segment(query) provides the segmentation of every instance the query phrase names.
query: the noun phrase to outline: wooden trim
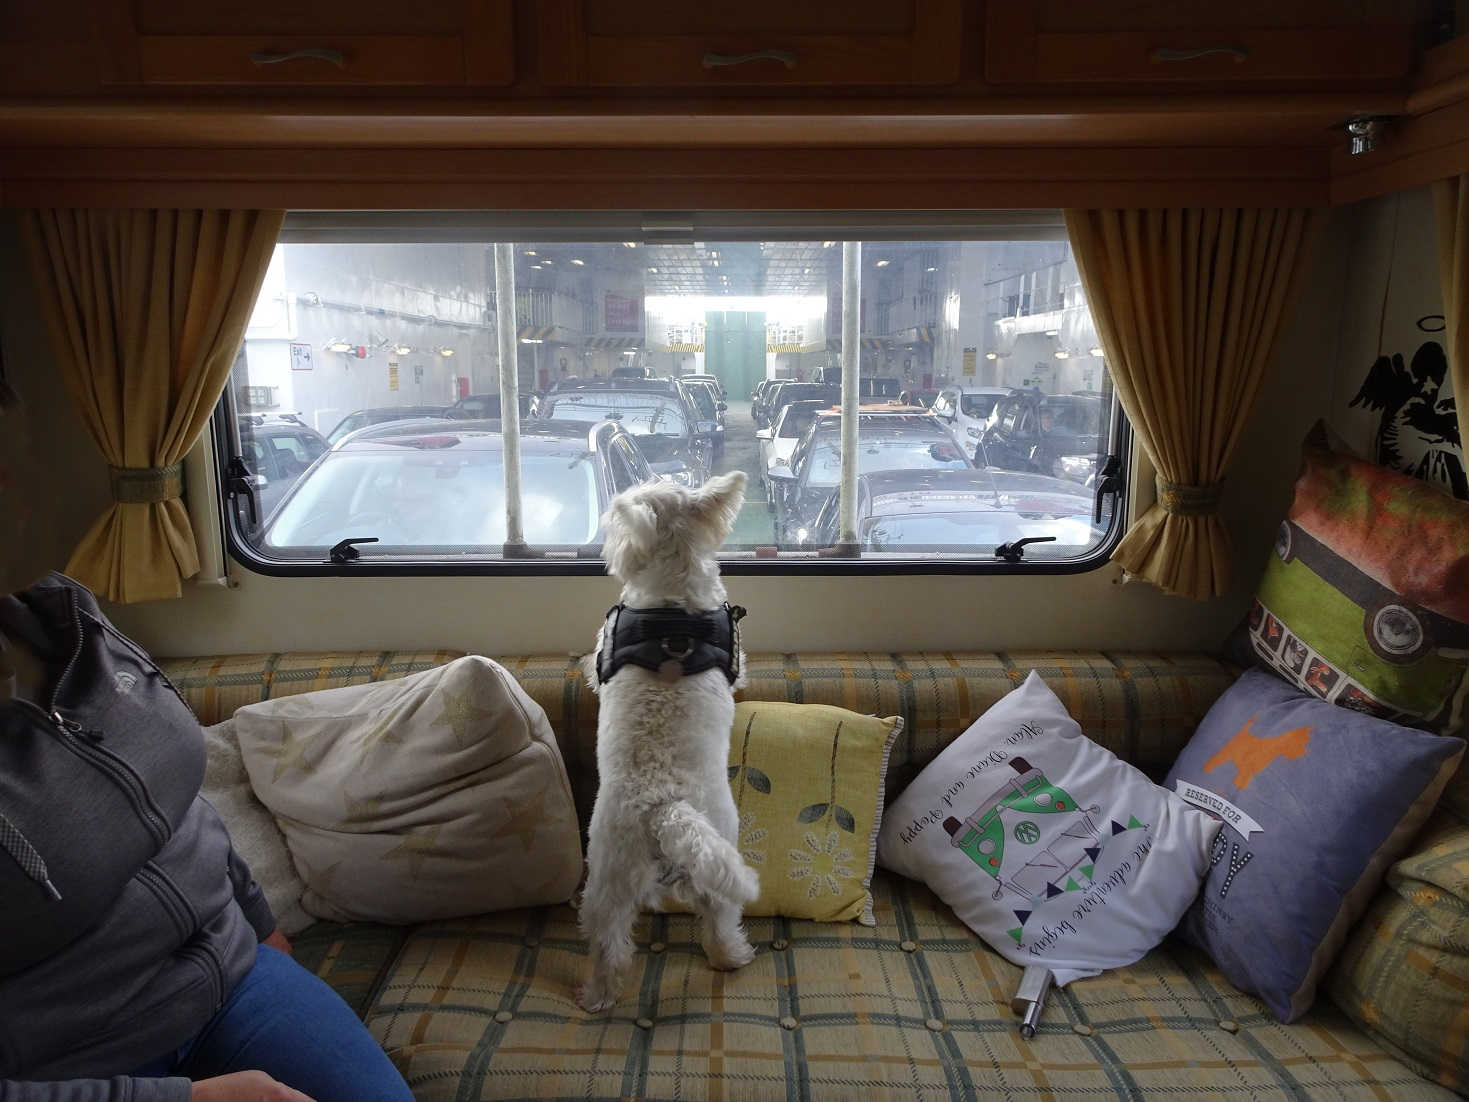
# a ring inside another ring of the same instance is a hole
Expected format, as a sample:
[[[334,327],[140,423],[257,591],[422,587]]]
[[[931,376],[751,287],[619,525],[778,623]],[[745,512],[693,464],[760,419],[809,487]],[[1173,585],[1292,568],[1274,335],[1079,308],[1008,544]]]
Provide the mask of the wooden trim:
[[[0,206],[254,206],[308,209],[940,209],[1193,205],[1323,205],[1327,200],[1326,151],[1253,148],[1058,150],[1014,147],[977,150],[915,149],[897,158],[888,150],[745,149],[736,160],[723,150],[575,149],[420,150],[343,149],[321,152],[290,149],[49,149],[44,157],[11,157]]]

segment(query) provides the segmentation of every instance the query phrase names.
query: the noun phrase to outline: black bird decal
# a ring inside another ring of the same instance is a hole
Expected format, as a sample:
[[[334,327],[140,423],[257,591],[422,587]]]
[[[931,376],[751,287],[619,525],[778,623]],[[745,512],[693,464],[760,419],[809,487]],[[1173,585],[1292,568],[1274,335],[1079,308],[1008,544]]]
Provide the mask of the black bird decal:
[[[1374,459],[1379,465],[1446,486],[1457,498],[1469,499],[1469,479],[1466,474],[1454,396],[1442,392],[1449,369],[1443,347],[1435,341],[1427,341],[1415,352],[1410,366],[1405,364],[1401,353],[1378,357],[1349,406],[1380,412]]]

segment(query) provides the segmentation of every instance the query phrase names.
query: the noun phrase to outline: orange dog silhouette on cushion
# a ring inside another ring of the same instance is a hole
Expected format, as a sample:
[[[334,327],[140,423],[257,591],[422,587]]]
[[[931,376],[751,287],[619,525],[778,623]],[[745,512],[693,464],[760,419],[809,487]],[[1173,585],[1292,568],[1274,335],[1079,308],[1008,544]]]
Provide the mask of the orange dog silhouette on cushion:
[[[1253,778],[1261,773],[1278,758],[1298,759],[1306,754],[1310,739],[1310,727],[1296,728],[1274,737],[1259,737],[1250,732],[1257,716],[1251,718],[1241,730],[1216,754],[1204,766],[1205,772],[1211,772],[1217,767],[1230,761],[1237,767],[1233,783],[1239,789],[1246,789]]]

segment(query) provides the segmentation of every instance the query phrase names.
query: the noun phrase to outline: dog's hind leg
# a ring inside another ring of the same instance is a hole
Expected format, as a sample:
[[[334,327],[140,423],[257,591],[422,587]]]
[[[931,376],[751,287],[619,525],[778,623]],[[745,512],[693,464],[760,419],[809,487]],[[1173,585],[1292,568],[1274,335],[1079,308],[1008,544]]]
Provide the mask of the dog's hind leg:
[[[589,882],[581,904],[579,919],[582,931],[588,942],[590,967],[587,979],[576,991],[576,1001],[586,1012],[597,1013],[616,1004],[624,975],[635,953],[632,931],[638,915],[636,899],[612,886]]]
[[[742,907],[727,900],[701,895],[694,904],[701,922],[700,942],[711,967],[717,970],[735,970],[751,962],[756,955],[741,924]]]

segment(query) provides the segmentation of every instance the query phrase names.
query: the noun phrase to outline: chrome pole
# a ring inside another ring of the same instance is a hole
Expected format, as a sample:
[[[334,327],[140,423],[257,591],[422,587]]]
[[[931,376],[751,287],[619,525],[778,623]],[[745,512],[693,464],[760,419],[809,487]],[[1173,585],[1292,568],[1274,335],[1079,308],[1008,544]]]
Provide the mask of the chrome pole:
[[[856,530],[856,496],[859,396],[861,282],[860,270],[862,247],[860,241],[846,241],[842,247],[842,331],[841,472],[838,539],[835,554],[854,557],[860,553]]]
[[[506,524],[506,538],[503,550],[504,557],[525,557],[527,549],[523,531],[519,435],[518,370],[514,257],[514,246],[510,243],[495,243],[494,250],[496,307],[500,385]]]

